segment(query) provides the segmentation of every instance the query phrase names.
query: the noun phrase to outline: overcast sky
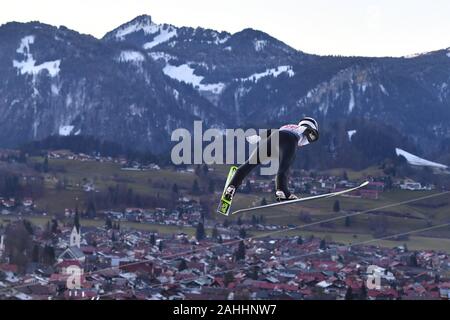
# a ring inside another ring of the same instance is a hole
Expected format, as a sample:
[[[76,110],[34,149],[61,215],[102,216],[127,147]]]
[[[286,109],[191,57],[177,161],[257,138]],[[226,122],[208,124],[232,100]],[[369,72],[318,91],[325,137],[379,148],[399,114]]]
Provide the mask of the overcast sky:
[[[450,47],[450,0],[219,0],[64,0],[2,0],[0,11],[0,24],[15,21],[25,22],[35,20],[54,25],[64,25],[77,31],[101,37],[107,32],[141,14],[150,14],[156,23],[168,23],[178,26],[197,26],[233,32],[249,27],[266,32],[295,48],[309,53],[374,56],[398,56],[429,51]]]

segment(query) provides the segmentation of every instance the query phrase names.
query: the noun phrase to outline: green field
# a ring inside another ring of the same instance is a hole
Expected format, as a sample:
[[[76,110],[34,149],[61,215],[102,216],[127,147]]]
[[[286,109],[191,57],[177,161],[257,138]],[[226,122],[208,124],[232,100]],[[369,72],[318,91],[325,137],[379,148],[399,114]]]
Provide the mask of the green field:
[[[400,205],[398,203],[415,199],[437,193],[439,191],[410,191],[397,190],[383,193],[378,200],[341,197],[325,199],[281,207],[243,214],[240,219],[251,219],[253,214],[264,216],[266,223],[280,225],[305,225],[304,221],[300,220],[300,213],[308,213],[312,223],[328,219],[340,218],[327,225],[315,225],[302,232],[309,232],[323,236],[331,236],[334,240],[345,243],[354,241],[353,234],[357,234],[358,239],[372,239],[373,225],[382,220],[387,225],[386,230],[389,234],[405,232],[447,222],[450,209],[448,195],[427,201],[420,201],[424,206],[418,206],[419,202]],[[52,214],[61,213],[67,208],[85,205],[88,194],[82,190],[83,183],[92,182],[100,192],[118,184],[124,185],[143,196],[153,196],[157,194],[170,199],[172,186],[176,183],[181,193],[189,195],[195,179],[202,183],[193,173],[179,172],[169,169],[154,171],[122,171],[119,164],[101,162],[52,159],[49,162],[49,173],[45,174],[46,179],[44,196],[36,200],[37,207]],[[449,227],[443,230],[438,229],[423,234],[411,236],[408,245],[412,248],[433,248],[450,250]],[[270,204],[273,194],[256,194],[237,194],[233,206],[233,210],[258,205],[264,196]],[[346,169],[337,169],[329,170],[329,174],[341,175],[345,170],[350,179],[363,179],[369,176],[376,176],[381,174],[379,169],[372,167],[362,171],[354,171]],[[214,210],[223,186],[216,184],[216,193],[207,195],[213,209],[209,216],[220,221],[227,219],[234,221],[239,217],[225,217],[216,214]],[[157,228],[160,232],[173,232],[180,231],[178,227],[157,226],[135,223],[125,223],[121,226],[139,229]],[[214,165],[212,171],[208,173],[208,177],[220,181],[224,181],[229,169],[227,165]],[[344,215],[355,212],[364,212],[352,218],[350,227],[344,225]],[[337,213],[333,212],[333,203],[339,199],[341,212]],[[102,225],[104,221],[86,220],[86,224]],[[56,180],[65,181],[65,189],[57,188]],[[398,245],[397,241],[380,241],[384,245]],[[434,201],[440,202],[442,206],[425,206]],[[192,228],[183,228],[183,232],[193,234]],[[43,158],[33,158],[31,162],[42,162]],[[206,189],[205,184],[200,187]]]
[[[127,221],[119,223],[123,230],[130,229],[140,230],[147,231],[154,231],[158,233],[166,234],[170,234],[183,232],[189,235],[195,235],[195,229],[191,227],[186,227],[168,226],[164,225],[143,223],[131,222],[125,222]],[[103,227],[106,223],[102,220],[86,219],[80,219],[80,225],[87,227]],[[24,219],[28,220],[34,224],[41,226],[45,226],[47,222],[51,220],[51,217],[26,216]],[[9,221],[13,221],[17,219],[16,217],[0,217],[0,223],[5,223]]]

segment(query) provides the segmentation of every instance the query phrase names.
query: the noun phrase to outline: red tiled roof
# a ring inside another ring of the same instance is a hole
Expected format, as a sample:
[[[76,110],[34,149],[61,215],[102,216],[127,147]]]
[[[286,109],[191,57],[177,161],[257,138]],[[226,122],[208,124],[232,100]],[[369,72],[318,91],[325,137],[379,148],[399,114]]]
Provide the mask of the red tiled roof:
[[[14,272],[12,273],[17,273],[18,271],[18,266],[14,264],[0,264],[0,270],[5,271]]]
[[[56,266],[62,268],[66,268],[73,265],[80,267],[82,266],[78,260],[63,260],[63,261],[57,264]]]

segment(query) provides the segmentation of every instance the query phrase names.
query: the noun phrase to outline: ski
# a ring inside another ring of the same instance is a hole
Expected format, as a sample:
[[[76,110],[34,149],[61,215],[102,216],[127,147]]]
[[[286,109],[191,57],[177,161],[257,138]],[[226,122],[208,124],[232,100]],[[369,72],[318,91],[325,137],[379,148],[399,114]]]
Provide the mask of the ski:
[[[232,199],[230,200],[225,199],[224,196],[226,190],[232,178],[238,167],[236,166],[232,166],[228,174],[223,192],[221,198],[220,203],[217,209],[217,212],[224,215],[228,216],[231,207]]]
[[[358,186],[353,188],[350,188],[345,190],[329,193],[314,196],[303,198],[288,201],[278,202],[261,206],[254,207],[242,209],[237,210],[231,213],[233,215],[239,213],[247,212],[262,209],[278,206],[296,203],[309,201],[319,199],[333,197],[345,194],[367,186],[369,183],[369,181],[365,181]]]

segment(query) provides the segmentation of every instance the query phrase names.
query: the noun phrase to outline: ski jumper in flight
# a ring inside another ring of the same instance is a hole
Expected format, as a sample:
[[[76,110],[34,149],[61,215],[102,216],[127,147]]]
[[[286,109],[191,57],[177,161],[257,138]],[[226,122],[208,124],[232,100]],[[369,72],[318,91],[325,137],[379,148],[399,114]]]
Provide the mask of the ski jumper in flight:
[[[267,139],[262,139],[258,136],[253,136],[248,139],[250,143],[258,143],[257,147],[252,153],[246,162],[239,166],[232,178],[224,194],[224,198],[231,201],[236,191],[242,183],[244,179],[253,169],[259,165],[267,162],[274,157],[278,156],[279,165],[275,183],[276,189],[275,197],[277,201],[282,201],[298,199],[298,197],[290,193],[288,186],[288,172],[295,159],[296,151],[296,147],[302,147],[311,143],[316,142],[319,138],[319,130],[317,121],[309,117],[305,117],[298,124],[290,124],[282,126],[278,131],[279,139],[277,146],[271,146],[273,133],[270,134]],[[272,147],[276,154],[271,154]]]

